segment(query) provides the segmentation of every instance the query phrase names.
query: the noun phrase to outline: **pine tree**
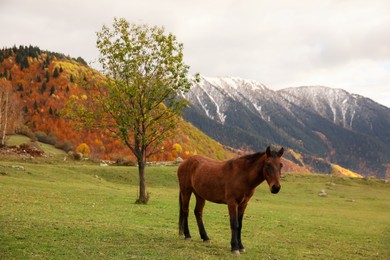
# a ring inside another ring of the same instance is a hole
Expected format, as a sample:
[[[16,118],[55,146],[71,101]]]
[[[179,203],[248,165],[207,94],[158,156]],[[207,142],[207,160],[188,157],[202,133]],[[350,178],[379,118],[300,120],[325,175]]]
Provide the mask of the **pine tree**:
[[[23,56],[22,61],[21,59],[21,63],[20,65],[22,71],[24,68],[28,68],[29,67],[28,56]]]
[[[53,85],[52,84],[50,91],[50,96],[54,94],[55,90],[55,86]]]
[[[43,82],[41,89],[41,94],[43,94],[46,90],[47,87],[46,82]]]
[[[45,62],[46,67],[48,67],[50,63],[50,58],[48,54],[47,54]]]
[[[24,91],[24,89],[22,83],[18,83],[18,87],[17,91]]]
[[[58,78],[59,76],[59,71],[57,67],[54,69],[53,76],[53,78]]]
[[[50,78],[50,76],[48,71],[46,71],[46,76],[45,74],[46,82],[49,82]]]

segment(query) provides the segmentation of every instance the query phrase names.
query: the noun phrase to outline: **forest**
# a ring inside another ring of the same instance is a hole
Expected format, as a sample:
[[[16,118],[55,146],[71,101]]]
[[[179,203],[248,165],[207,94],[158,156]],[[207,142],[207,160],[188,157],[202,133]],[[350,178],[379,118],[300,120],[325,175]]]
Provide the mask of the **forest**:
[[[135,160],[128,149],[120,142],[118,138],[107,130],[79,128],[70,120],[65,119],[62,115],[67,101],[71,98],[87,99],[89,87],[102,83],[103,77],[98,71],[90,67],[81,57],[73,58],[60,53],[45,51],[31,45],[0,49],[0,82],[1,98],[6,96],[6,89],[8,89],[9,97],[8,105],[5,104],[5,98],[0,101],[2,110],[0,110],[3,120],[0,120],[0,130],[8,135],[16,133],[28,136],[32,139],[51,144],[67,152],[72,151],[81,153],[86,157],[110,160]],[[194,154],[201,153],[217,159],[223,159],[232,157],[233,153],[201,132],[186,121],[180,120],[177,128],[161,147],[161,152],[152,156],[148,161],[172,161],[179,157],[184,159]],[[6,117],[10,123],[4,125]],[[5,107],[9,107],[7,115]]]

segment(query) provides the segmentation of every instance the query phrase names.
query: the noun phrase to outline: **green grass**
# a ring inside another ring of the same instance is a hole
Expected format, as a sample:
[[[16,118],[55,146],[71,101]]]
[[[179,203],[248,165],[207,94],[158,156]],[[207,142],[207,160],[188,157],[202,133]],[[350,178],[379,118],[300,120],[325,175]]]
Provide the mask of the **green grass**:
[[[103,167],[87,164],[56,164],[0,161],[0,259],[228,259],[235,259],[230,252],[230,230],[226,205],[206,203],[204,214],[205,226],[212,241],[209,245],[200,241],[193,213],[189,218],[193,241],[188,243],[178,236],[177,226],[178,218],[178,184],[176,178],[176,167],[147,167],[147,185],[151,198],[148,205],[135,205],[138,180],[136,167]],[[248,206],[244,220],[243,241],[248,253],[240,255],[242,259],[390,259],[390,185],[381,180],[371,179],[355,179],[317,175],[285,175],[282,181],[282,190],[277,196],[270,193],[266,184],[260,185]],[[329,196],[323,197],[317,196],[321,189],[325,189]],[[24,166],[24,170],[16,170],[12,165]]]
[[[22,135],[10,135],[12,136],[7,136],[6,143],[9,146],[15,146],[19,145],[23,143],[27,143],[30,142],[30,138],[26,136]]]

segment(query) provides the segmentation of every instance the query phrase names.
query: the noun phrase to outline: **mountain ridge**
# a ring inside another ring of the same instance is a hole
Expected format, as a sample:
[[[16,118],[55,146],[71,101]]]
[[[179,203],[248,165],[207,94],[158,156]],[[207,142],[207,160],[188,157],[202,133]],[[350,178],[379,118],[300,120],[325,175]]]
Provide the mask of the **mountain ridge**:
[[[269,144],[283,145],[304,154],[306,162],[319,172],[330,173],[332,169],[331,164],[335,163],[368,176],[373,175],[384,178],[388,173],[389,163],[389,157],[386,152],[390,147],[390,109],[362,96],[350,93],[344,90],[320,86],[311,86],[273,90],[256,81],[237,78],[218,78],[202,77],[200,82],[192,87],[190,92],[184,96],[191,101],[191,107],[187,109],[184,118],[221,143],[234,147],[247,146],[256,151]],[[320,162],[319,158],[324,158],[326,162]]]

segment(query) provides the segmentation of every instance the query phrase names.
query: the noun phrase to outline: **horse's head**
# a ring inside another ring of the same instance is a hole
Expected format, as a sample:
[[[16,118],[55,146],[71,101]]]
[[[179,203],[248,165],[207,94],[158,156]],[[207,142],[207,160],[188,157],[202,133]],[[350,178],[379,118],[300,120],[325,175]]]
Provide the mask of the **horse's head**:
[[[274,151],[271,151],[270,147],[267,147],[265,155],[265,162],[263,170],[264,176],[270,188],[271,193],[275,194],[278,193],[281,187],[280,183],[281,169],[282,168],[281,157],[283,154],[284,150],[283,146],[278,152]]]

